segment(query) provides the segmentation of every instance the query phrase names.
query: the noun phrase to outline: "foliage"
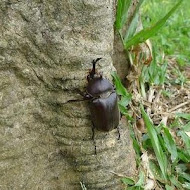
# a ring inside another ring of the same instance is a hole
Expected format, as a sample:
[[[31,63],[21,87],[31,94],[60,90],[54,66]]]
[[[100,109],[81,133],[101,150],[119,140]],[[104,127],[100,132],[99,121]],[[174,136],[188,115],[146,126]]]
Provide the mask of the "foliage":
[[[128,12],[132,1],[130,0],[118,0],[117,12],[116,16],[116,20],[115,24],[116,28],[119,32],[121,36],[122,40],[124,44],[125,49],[127,49],[131,47],[132,46],[137,45],[140,43],[144,42],[151,37],[155,35],[158,31],[166,22],[169,18],[176,10],[182,2],[182,0],[181,0],[175,5],[173,7],[165,16],[158,21],[153,26],[143,29],[136,34],[135,34],[138,23],[138,12],[144,0],[141,0],[138,2],[136,10],[134,12],[131,23],[130,23],[127,31],[124,36],[124,38],[121,31],[124,25],[127,20]]]
[[[178,130],[178,134],[184,142],[185,148],[181,147],[176,144],[175,140],[171,134],[170,129],[162,124],[158,127],[154,126],[152,122],[147,114],[141,104],[141,110],[144,121],[147,128],[147,134],[143,135],[147,137],[143,139],[141,150],[145,150],[154,152],[156,158],[152,160],[151,158],[149,161],[149,166],[151,171],[158,183],[163,186],[167,189],[185,189],[183,188],[189,189],[190,178],[188,165],[190,161],[190,139],[184,130],[184,125]],[[127,185],[127,189],[131,188],[132,189],[136,189],[137,184],[134,179],[128,178],[123,178],[122,181]],[[144,170],[141,170],[139,174],[139,181],[143,181],[139,187],[143,189],[144,188],[143,184],[145,183],[145,179],[141,176]],[[187,118],[190,123],[189,114],[180,114],[180,116]],[[133,180],[133,183],[129,183],[130,180]]]
[[[176,58],[178,63],[183,66],[186,63],[190,62],[189,52],[190,52],[189,40],[190,36],[190,16],[189,18],[190,12],[190,1],[188,0],[184,0],[183,4],[182,2],[181,8],[177,11],[177,14],[174,14],[166,23],[165,27],[162,27],[159,32],[153,37],[152,38],[153,45],[157,47],[159,51],[157,51],[158,54],[163,51],[164,51],[166,55],[169,55]],[[162,3],[158,0],[148,0],[143,4],[142,11],[142,21],[145,28],[146,28],[153,24],[165,14],[176,1],[170,0],[163,0]]]
[[[154,177],[159,185],[164,188],[170,190],[179,189],[189,189],[190,179],[188,164],[190,163],[190,139],[186,132],[190,130],[190,114],[184,113],[176,113],[176,119],[171,127],[164,126],[161,122],[159,126],[155,126],[148,115],[141,104],[141,113],[147,129],[147,133],[143,135],[141,142],[137,139],[132,126],[134,120],[131,118],[131,123],[129,122],[130,129],[130,133],[133,143],[134,148],[137,155],[137,162],[139,170],[139,174],[138,179],[128,177],[122,178],[122,182],[126,185],[126,189],[140,190],[145,188],[146,178],[147,177],[143,168],[143,164],[141,155],[145,152],[150,152],[155,156],[148,160],[149,168]],[[128,117],[130,117],[127,111],[127,107],[131,100],[131,94],[125,89],[116,73],[113,73],[114,82],[116,86],[116,90],[119,95],[128,99],[127,103],[120,101],[120,111]],[[176,127],[177,125],[177,135],[183,142],[183,146],[178,145],[171,132],[172,129]],[[180,118],[184,119],[187,122],[184,124],[180,123]]]
[[[120,97],[120,101],[118,102],[119,108],[122,114],[126,116],[128,116],[126,117],[130,120],[132,120],[132,119],[129,115],[126,109],[126,108],[131,100],[132,96],[126,89],[121,82],[116,72],[113,72],[112,75],[114,82],[114,83],[116,87],[116,91],[117,93]]]
[[[177,113],[175,122],[170,126],[165,126],[161,123],[156,127],[142,105],[140,107],[141,113],[148,133],[143,134],[141,139],[138,138],[133,127],[133,123],[134,121],[127,111],[127,107],[132,99],[132,96],[127,91],[121,83],[118,76],[114,72],[113,77],[117,92],[124,101],[119,102],[120,111],[130,119],[129,124],[130,130],[130,134],[137,157],[136,159],[139,171],[138,179],[126,177],[122,178],[122,182],[126,185],[126,189],[145,189],[148,176],[144,169],[142,156],[147,152],[153,156],[147,158],[148,168],[159,186],[167,190],[182,189],[190,189],[190,177],[189,173],[190,153],[190,140],[189,136],[190,126],[190,114],[184,113]],[[134,52],[136,46],[145,41],[151,37],[155,38],[156,44],[154,46],[152,55],[153,59],[149,66],[143,64],[141,74],[139,78],[139,82],[142,92],[142,97],[146,93],[145,86],[147,84],[150,90],[153,85],[163,85],[166,81],[166,76],[167,62],[165,62],[159,52],[163,52],[162,46],[164,45],[164,51],[168,54],[176,54],[174,42],[178,41],[182,49],[176,48],[178,53],[177,56],[179,62],[182,66],[182,60],[188,60],[189,48],[182,53],[180,53],[187,45],[189,38],[189,32],[187,28],[181,27],[185,21],[186,24],[190,21],[184,18],[180,20],[179,16],[183,15],[182,11],[177,15],[170,17],[176,10],[183,1],[184,0],[171,1],[170,6],[162,6],[165,5],[169,5],[169,0],[164,0],[161,4],[159,0],[149,0],[144,3],[143,21],[145,22],[145,29],[141,30],[140,32],[136,33],[139,17],[139,10],[144,0],[140,0],[138,4],[128,28],[127,31],[124,31],[123,25],[127,20],[128,12],[131,2],[126,0],[118,0],[116,23],[116,28],[120,35],[125,49],[128,50],[132,47]],[[178,80],[173,82],[182,85],[186,82],[186,79],[181,72],[177,70]],[[173,41],[166,42],[170,34],[170,33],[179,29],[181,33],[176,38],[176,32],[173,36]],[[183,140],[183,145],[179,144],[172,133],[175,126],[177,126],[175,131],[178,139]],[[190,12],[184,2],[183,6],[187,11],[185,14],[187,19]],[[177,21],[178,25],[171,25],[171,21]],[[180,118],[186,120],[185,124],[180,122]],[[167,96],[171,96],[167,91],[162,91]],[[161,27],[167,23],[167,28]],[[132,52],[128,53],[133,58]],[[168,12],[163,18],[164,12]],[[181,43],[179,38],[183,38]]]

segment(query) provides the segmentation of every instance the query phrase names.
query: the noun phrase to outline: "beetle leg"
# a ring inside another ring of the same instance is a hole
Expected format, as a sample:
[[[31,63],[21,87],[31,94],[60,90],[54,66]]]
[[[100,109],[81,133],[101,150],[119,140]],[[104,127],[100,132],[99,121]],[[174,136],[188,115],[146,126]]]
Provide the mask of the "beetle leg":
[[[95,130],[94,132],[95,128],[93,122],[92,123],[92,139],[94,144],[95,152],[95,156],[97,154],[96,149],[95,135]]]
[[[120,136],[119,124],[117,127],[118,136],[118,140],[120,140],[121,134]]]

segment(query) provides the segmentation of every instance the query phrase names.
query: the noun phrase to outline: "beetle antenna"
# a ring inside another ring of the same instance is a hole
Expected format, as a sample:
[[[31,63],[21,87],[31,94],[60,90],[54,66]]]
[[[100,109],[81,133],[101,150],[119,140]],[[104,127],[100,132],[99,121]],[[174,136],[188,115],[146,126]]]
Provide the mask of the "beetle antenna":
[[[94,78],[95,72],[96,74],[95,67],[97,62],[103,58],[97,58],[97,59],[92,61],[93,67],[92,71],[90,73],[90,78]]]

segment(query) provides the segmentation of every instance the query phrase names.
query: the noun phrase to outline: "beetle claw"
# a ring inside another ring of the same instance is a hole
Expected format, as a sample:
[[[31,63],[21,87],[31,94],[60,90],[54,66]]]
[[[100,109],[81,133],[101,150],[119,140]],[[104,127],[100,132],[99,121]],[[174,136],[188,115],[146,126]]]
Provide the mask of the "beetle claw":
[[[120,133],[119,126],[117,126],[118,138],[119,141],[121,137]]]
[[[95,137],[95,133],[94,129],[95,131],[95,127],[93,123],[92,121],[92,139],[94,144],[94,148],[95,152],[94,151],[95,155],[97,155],[96,146]]]

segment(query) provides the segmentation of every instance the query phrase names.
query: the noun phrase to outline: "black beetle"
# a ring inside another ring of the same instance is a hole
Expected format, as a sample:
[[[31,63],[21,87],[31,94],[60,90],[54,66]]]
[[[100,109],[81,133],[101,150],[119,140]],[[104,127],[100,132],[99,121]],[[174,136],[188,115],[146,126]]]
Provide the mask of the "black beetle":
[[[93,67],[91,71],[87,77],[88,83],[86,91],[86,98],[91,100],[90,101],[90,109],[93,126],[95,128],[98,130],[103,131],[110,131],[113,129],[118,127],[120,118],[120,114],[118,106],[118,98],[113,85],[110,82],[110,81],[102,77],[102,75],[97,75],[96,72],[95,68],[96,64],[101,58],[97,58],[97,59],[92,61]],[[93,137],[94,135],[94,129],[93,131]],[[120,134],[119,137],[120,139]]]

